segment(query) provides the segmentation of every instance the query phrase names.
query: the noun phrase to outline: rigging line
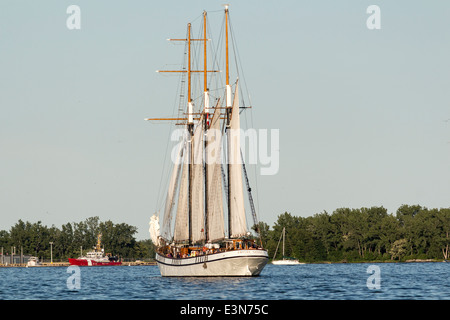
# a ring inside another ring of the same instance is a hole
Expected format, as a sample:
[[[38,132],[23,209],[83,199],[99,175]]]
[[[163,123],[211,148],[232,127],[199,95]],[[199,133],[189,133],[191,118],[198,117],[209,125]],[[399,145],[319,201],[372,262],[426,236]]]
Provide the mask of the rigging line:
[[[229,16],[229,21],[231,38],[232,40],[233,50],[235,57],[236,68],[239,76],[239,69],[242,73],[242,77],[244,84],[245,89],[250,106],[252,106],[251,98],[249,92],[247,83],[242,64],[241,58],[239,53],[239,49],[236,42],[236,37],[234,36],[233,25],[231,21],[230,14]],[[259,193],[257,173],[257,167],[256,165],[252,167],[254,167],[254,171],[256,195],[256,203],[257,208],[256,210],[258,216],[260,211],[259,200]],[[251,127],[254,128],[253,113],[251,109],[250,112]],[[241,97],[244,98],[243,89],[240,85],[240,89],[242,93]],[[246,124],[247,122],[247,116],[246,118]],[[259,216],[258,219],[259,221]]]
[[[219,35],[219,40],[217,44],[216,50],[213,56],[214,58],[212,64],[213,68],[215,68],[220,69],[220,64],[221,66],[220,60],[222,56],[222,54],[221,53],[220,57],[218,53],[223,51],[223,41],[219,41],[224,37],[225,17],[223,17],[221,28]],[[216,87],[219,88],[224,88],[223,79],[223,77],[219,76],[215,77],[216,83]]]
[[[190,22],[192,24],[200,18],[204,17],[203,16],[203,13],[201,14],[195,18],[195,19]]]
[[[259,194],[257,172],[257,167],[255,164],[254,169],[255,184],[256,190],[256,197],[257,213],[261,212],[260,211],[259,202]],[[251,109],[250,111],[250,117],[251,127],[254,128],[253,113]]]
[[[176,91],[179,92],[178,116],[178,118],[180,118],[182,114],[183,115],[186,103],[186,81],[187,73],[182,72],[180,79],[179,86]],[[186,65],[188,50],[188,45],[189,44],[185,43],[184,53],[182,58],[182,70],[186,70]]]
[[[222,124],[222,131],[221,136],[222,134],[221,144],[221,148],[220,146],[221,152],[220,151],[221,161],[221,167],[223,182],[224,190],[223,190],[225,193],[225,197],[228,204],[228,186],[224,168],[223,164],[226,163],[227,159],[224,158],[227,157],[227,153],[226,150],[223,145],[225,143],[225,139],[222,137],[225,137],[226,128],[226,124],[224,121]]]
[[[254,206],[250,183],[248,177],[243,154],[241,147],[240,152],[242,164],[242,167],[246,183],[248,199],[249,202],[252,215],[253,222],[256,229],[255,231],[258,235],[259,234],[258,229],[259,231],[259,224],[257,214]],[[248,228],[248,224],[246,229],[250,229],[252,228]]]
[[[240,78],[240,71],[241,69],[243,75],[243,69],[243,68],[239,58],[239,64],[238,62],[238,58],[239,54],[235,36],[234,35],[233,26],[230,19],[229,18],[230,31],[232,42],[234,57],[237,73],[239,80]],[[239,85],[240,95],[242,102],[243,107],[242,110],[238,113],[242,113],[246,108],[245,107],[245,103],[244,99],[245,95],[244,94],[243,87]],[[243,76],[243,78],[245,87],[246,87],[246,83],[244,75]]]
[[[170,121],[170,125],[168,126],[168,130],[166,147],[164,159],[163,164],[163,169],[161,173],[160,181],[156,201],[156,206],[155,211],[160,211],[164,202],[163,197],[161,194],[162,190],[166,190],[168,183],[167,178],[163,189],[162,186],[163,182],[163,178],[166,174],[166,170],[168,170],[167,158],[168,150],[170,143],[170,139],[171,135],[170,132],[173,125],[174,121]],[[180,92],[176,96],[174,101],[172,110],[172,114],[175,114],[176,105],[178,100],[179,102],[178,111],[178,115],[180,115],[180,106],[183,101],[184,103],[184,93],[185,87],[182,85],[185,81],[185,74],[181,72],[181,77],[177,84],[177,88],[176,92]],[[185,44],[185,48],[184,53],[182,60],[182,66],[185,70],[186,62],[186,58],[187,44]]]
[[[235,63],[237,75],[239,79],[240,76],[239,73],[239,67],[237,59],[236,48],[236,41],[233,30],[233,26],[231,22],[231,18],[229,17],[228,21],[229,19],[230,34],[233,50]]]
[[[215,42],[212,30],[212,28],[209,22],[209,20],[207,17],[207,26],[208,38],[211,39],[211,43],[209,47],[208,45],[209,51],[209,56],[214,58],[210,58],[211,64],[211,69],[216,70],[220,70],[220,65],[218,62],[218,52],[222,52],[217,50],[218,49],[219,49],[219,45],[223,45],[222,41],[218,42],[218,46],[216,48],[215,46]],[[218,84],[220,80],[223,80],[221,74],[217,74],[217,75],[213,73],[210,77],[209,79],[208,86],[209,88],[214,87],[220,87],[216,84]],[[223,30],[223,24],[222,22],[222,27],[219,35],[219,41],[221,38],[221,37]],[[217,86],[212,86],[213,81],[215,81],[216,85]]]
[[[231,21],[229,17],[229,22],[233,47],[233,50],[235,54],[235,60],[236,66],[238,70],[238,76],[239,74],[239,70],[241,70],[244,83],[245,90],[247,93],[248,99],[251,107],[252,105],[251,98],[249,92],[245,76],[243,67],[242,66],[242,62],[240,56],[239,49],[237,45],[236,39],[234,35],[233,26]]]
[[[254,169],[254,174],[256,194],[256,200],[257,212],[259,215],[260,210],[259,203],[259,193],[257,173],[257,167],[255,164]],[[254,128],[253,119],[253,113],[250,109],[250,117],[251,127]],[[259,216],[258,219],[259,221]]]
[[[192,92],[198,93],[197,97],[193,98],[195,110],[195,112],[201,112],[203,103],[203,84],[202,77],[195,77],[193,81],[191,82],[192,86]],[[200,67],[199,61],[204,61],[200,59],[203,51],[203,43],[191,43],[191,54],[192,56],[191,61],[193,68],[197,68],[199,70],[203,70],[203,65]],[[198,39],[203,38],[203,24],[199,31]],[[200,103],[197,102],[200,101]]]
[[[207,63],[211,66],[211,70],[220,70],[219,66],[214,64],[214,62],[217,56],[217,52],[214,51],[214,43],[212,29],[207,16],[206,20],[207,28],[207,36],[209,40],[210,38],[210,45],[207,46],[208,61],[213,61],[209,63]],[[218,76],[213,73],[212,73],[208,79],[207,83],[207,87],[210,92],[215,91],[210,89],[212,87],[213,81],[217,81],[217,77],[221,78],[220,75],[220,71]]]
[[[257,208],[256,211],[256,215],[259,222],[258,211],[259,213],[259,200],[258,185],[257,178],[256,165],[253,166],[254,170],[254,174],[255,178],[254,177],[255,182],[254,184],[256,191],[256,204]],[[253,119],[253,114],[252,110],[250,110],[251,126],[248,125],[248,118],[247,113],[244,113],[246,126],[248,128],[254,128]],[[245,110],[247,109],[243,109],[242,112]]]

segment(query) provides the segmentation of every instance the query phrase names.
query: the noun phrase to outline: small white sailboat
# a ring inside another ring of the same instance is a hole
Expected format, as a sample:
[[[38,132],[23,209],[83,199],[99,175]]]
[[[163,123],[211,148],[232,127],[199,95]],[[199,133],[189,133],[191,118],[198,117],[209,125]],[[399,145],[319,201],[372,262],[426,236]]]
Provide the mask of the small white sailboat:
[[[208,74],[217,71],[207,69],[207,31],[206,12],[203,13],[203,37],[199,39],[192,39],[190,22],[185,39],[168,39],[172,41],[183,41],[186,45],[186,66],[181,70],[158,72],[181,72],[183,84],[187,80],[187,101],[186,111],[181,118],[150,118],[145,120],[174,120],[185,129],[183,138],[178,147],[167,191],[161,229],[159,225],[159,219],[155,214],[150,221],[150,233],[156,248],[156,261],[162,276],[258,276],[269,260],[267,251],[259,245],[247,228],[244,198],[243,172],[247,183],[247,191],[254,221],[254,226],[258,226],[245,166],[243,162],[239,137],[240,127],[239,89],[237,81],[231,85],[229,80],[228,33],[228,6],[225,6],[226,86],[208,89]],[[197,95],[200,107],[196,109],[191,91],[191,77],[192,73],[204,73],[203,92]],[[190,47],[195,43],[202,45],[196,52],[202,52],[203,68],[191,69],[191,64],[199,66],[191,61],[191,53],[195,51]],[[216,94],[215,107],[210,101],[211,91]],[[226,164],[222,160],[222,148],[226,157]]]
[[[280,239],[277,246],[272,262],[272,264],[279,265],[294,265],[305,264],[300,262],[299,263],[298,259],[290,258],[285,256],[285,227],[283,227],[283,230],[281,236],[280,234]],[[276,255],[278,250],[281,239],[283,240],[282,243],[282,254],[283,256],[281,260],[275,260]]]

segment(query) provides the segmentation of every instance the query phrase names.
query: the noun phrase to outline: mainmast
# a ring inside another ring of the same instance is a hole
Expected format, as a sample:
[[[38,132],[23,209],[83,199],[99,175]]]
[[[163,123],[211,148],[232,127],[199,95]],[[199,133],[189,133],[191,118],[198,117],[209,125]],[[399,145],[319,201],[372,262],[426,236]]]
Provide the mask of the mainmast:
[[[230,167],[229,154],[230,156],[230,135],[231,111],[232,104],[231,101],[231,87],[229,84],[229,63],[228,40],[228,5],[225,5],[225,34],[226,66],[226,117],[227,139],[227,179],[228,177],[227,186],[228,186],[227,190],[228,194],[227,198],[228,204],[228,236],[230,239],[232,234],[231,225],[231,196],[230,192],[231,190]]]
[[[225,46],[226,54],[226,76],[227,102],[227,106],[231,106],[231,91],[229,87],[229,59],[228,40],[228,5],[225,5],[225,36],[226,48]],[[228,100],[228,96],[229,94],[229,98]]]
[[[193,106],[191,96],[191,25],[189,22],[188,27],[188,89],[188,117],[187,128],[189,133],[189,137],[188,146],[189,150],[188,154],[190,158],[188,168],[188,217],[189,239],[189,243],[193,242],[192,241],[192,188],[193,162],[194,158],[193,149],[193,126],[194,128],[193,119]]]
[[[207,41],[206,18],[207,12],[203,10],[203,29],[204,61],[204,119],[203,117],[204,132],[206,133],[209,128],[209,94],[207,86]],[[206,153],[208,140],[204,138],[204,150],[205,154],[204,173],[205,178],[204,183],[204,198],[205,230],[205,242],[208,242],[209,238],[209,231],[208,208],[208,167],[207,151]]]
[[[205,10],[203,13],[203,32],[204,36],[203,40],[204,48],[204,105],[206,117],[207,122],[208,120],[210,110],[209,105],[209,90],[207,86],[207,40],[206,19],[207,13]]]

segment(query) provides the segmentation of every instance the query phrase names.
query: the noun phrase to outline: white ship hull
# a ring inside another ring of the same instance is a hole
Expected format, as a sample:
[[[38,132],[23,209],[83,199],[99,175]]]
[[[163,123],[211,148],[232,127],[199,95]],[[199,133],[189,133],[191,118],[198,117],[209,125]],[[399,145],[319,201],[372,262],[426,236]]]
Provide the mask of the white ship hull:
[[[241,250],[235,250],[187,258],[170,258],[156,253],[156,260],[162,276],[177,277],[206,276],[204,277],[219,276],[258,276],[268,262],[268,255],[266,250],[250,250],[245,249]]]

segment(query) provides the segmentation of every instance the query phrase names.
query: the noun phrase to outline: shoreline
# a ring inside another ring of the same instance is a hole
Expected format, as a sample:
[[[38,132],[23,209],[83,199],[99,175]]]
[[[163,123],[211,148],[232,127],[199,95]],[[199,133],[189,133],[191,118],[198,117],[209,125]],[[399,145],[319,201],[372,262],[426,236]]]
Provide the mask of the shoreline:
[[[304,264],[350,264],[363,263],[367,264],[388,263],[422,263],[437,262],[441,263],[446,262],[450,262],[450,260],[448,261],[444,259],[407,259],[409,260],[401,261],[388,260],[382,261],[378,260],[370,261],[358,261],[354,262],[340,261],[333,262],[329,261],[315,262],[301,262]],[[268,263],[271,264],[271,261]]]
[[[351,262],[342,261],[336,262],[325,261],[319,262],[302,262],[302,264],[351,264],[362,263],[369,264],[392,263],[436,263],[450,262],[443,259],[442,260],[432,259],[411,259],[403,261],[373,261]],[[67,262],[56,262],[52,263],[42,263],[38,265],[34,266],[29,266],[25,263],[21,264],[0,264],[0,268],[16,268],[53,267],[69,267],[71,263]],[[157,265],[155,261],[149,262],[123,262],[121,266],[155,266]],[[272,264],[270,261],[268,264]]]
[[[17,264],[0,264],[0,268],[30,268],[51,267],[69,267],[71,263],[67,262],[58,262],[50,263],[44,262],[46,263],[40,263],[39,265],[31,266],[27,266],[27,263]],[[122,262],[122,265],[118,265],[121,266],[156,266],[156,262],[144,262],[140,261],[142,262]]]

